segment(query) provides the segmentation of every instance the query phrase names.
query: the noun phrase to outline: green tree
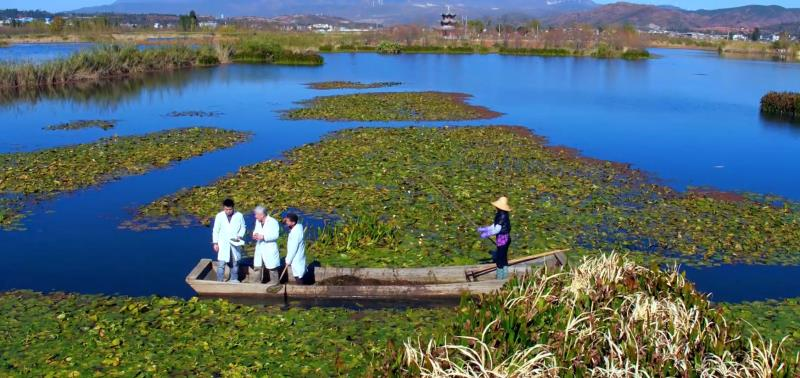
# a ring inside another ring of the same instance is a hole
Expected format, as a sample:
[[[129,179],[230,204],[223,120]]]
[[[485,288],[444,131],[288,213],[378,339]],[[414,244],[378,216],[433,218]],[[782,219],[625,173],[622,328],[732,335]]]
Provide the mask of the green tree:
[[[60,33],[64,31],[65,25],[66,24],[65,20],[61,17],[56,16],[58,17],[53,18],[50,25],[50,29],[52,33]]]
[[[537,19],[533,19],[528,22],[527,26],[529,30],[536,34],[538,34],[541,28],[541,22]]]
[[[468,28],[470,32],[478,34],[482,33],[485,28],[485,25],[483,21],[479,20],[469,20],[467,24]]]
[[[193,10],[187,15],[180,15],[179,21],[180,27],[182,31],[193,31],[197,29],[198,25],[198,19],[195,11]]]
[[[757,26],[753,31],[751,35],[751,40],[754,41],[759,41],[761,36],[761,33],[759,28]]]

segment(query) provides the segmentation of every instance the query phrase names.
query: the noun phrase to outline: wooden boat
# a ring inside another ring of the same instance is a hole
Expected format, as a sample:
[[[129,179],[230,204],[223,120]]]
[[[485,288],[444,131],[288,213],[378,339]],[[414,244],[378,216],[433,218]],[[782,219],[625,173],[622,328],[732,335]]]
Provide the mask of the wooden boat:
[[[217,282],[214,262],[209,259],[202,259],[186,278],[186,282],[201,296],[228,297],[244,297],[281,298],[285,295],[294,299],[336,299],[363,298],[367,299],[422,298],[435,299],[440,298],[458,298],[465,294],[487,294],[499,289],[508,281],[494,279],[494,274],[483,274],[473,278],[467,273],[472,272],[490,272],[492,265],[484,265],[420,268],[330,268],[320,267],[313,269],[314,284],[306,285],[285,285],[286,294],[283,285],[276,287],[261,283],[243,283]],[[565,250],[561,250],[533,256],[523,263],[509,267],[509,276],[520,275],[545,267],[560,267],[566,264]]]

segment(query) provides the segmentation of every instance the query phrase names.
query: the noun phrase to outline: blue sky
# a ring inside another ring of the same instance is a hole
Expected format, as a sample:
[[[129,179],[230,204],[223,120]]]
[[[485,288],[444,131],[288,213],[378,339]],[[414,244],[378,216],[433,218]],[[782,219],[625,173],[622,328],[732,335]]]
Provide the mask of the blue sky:
[[[800,0],[626,0],[632,2],[656,4],[666,4],[673,5],[688,9],[697,9],[701,8],[710,9],[733,7],[742,5],[755,4],[770,5],[775,4],[787,7],[800,7]],[[113,2],[113,0],[0,0],[0,8],[37,9],[43,9],[51,11],[57,11],[70,10],[87,6],[106,4]],[[615,0],[594,0],[600,3],[608,3],[615,2]]]

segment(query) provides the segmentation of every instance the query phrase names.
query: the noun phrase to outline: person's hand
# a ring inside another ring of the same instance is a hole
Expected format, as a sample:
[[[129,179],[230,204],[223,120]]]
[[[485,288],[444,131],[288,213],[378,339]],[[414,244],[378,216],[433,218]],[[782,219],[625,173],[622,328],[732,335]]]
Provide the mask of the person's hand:
[[[219,251],[219,245],[216,243],[214,243],[213,246],[213,250],[218,253]]]

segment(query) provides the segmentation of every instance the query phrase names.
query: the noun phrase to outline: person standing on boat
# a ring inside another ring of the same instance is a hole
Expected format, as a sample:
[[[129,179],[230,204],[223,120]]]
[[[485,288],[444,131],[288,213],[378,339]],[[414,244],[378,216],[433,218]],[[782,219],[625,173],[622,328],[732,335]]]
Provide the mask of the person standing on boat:
[[[235,202],[231,199],[227,199],[223,201],[223,210],[216,215],[213,227],[212,236],[213,249],[217,254],[217,279],[220,283],[224,281],[225,265],[230,265],[230,277],[229,281],[233,283],[238,283],[238,263],[241,258],[246,226],[243,215],[235,210]]]
[[[494,260],[497,267],[497,271],[496,275],[497,279],[506,279],[508,275],[508,252],[511,242],[510,237],[511,227],[510,216],[511,208],[509,205],[507,197],[501,197],[496,201],[491,204],[496,208],[496,212],[493,224],[489,226],[479,228],[477,232],[480,232],[482,238],[488,238],[492,236],[496,236],[496,244],[497,248],[494,254]]]
[[[293,213],[288,213],[282,222],[290,229],[287,242],[286,269],[290,271],[297,284],[302,284],[304,276],[306,272],[306,261],[304,235],[304,228],[302,224],[298,223],[299,217]]]
[[[278,285],[279,277],[280,256],[277,241],[279,237],[280,226],[277,220],[267,214],[264,206],[259,206],[254,209],[255,225],[252,236],[256,244],[255,249],[254,264],[255,276],[259,283],[263,282],[265,268],[269,273],[269,286]]]

